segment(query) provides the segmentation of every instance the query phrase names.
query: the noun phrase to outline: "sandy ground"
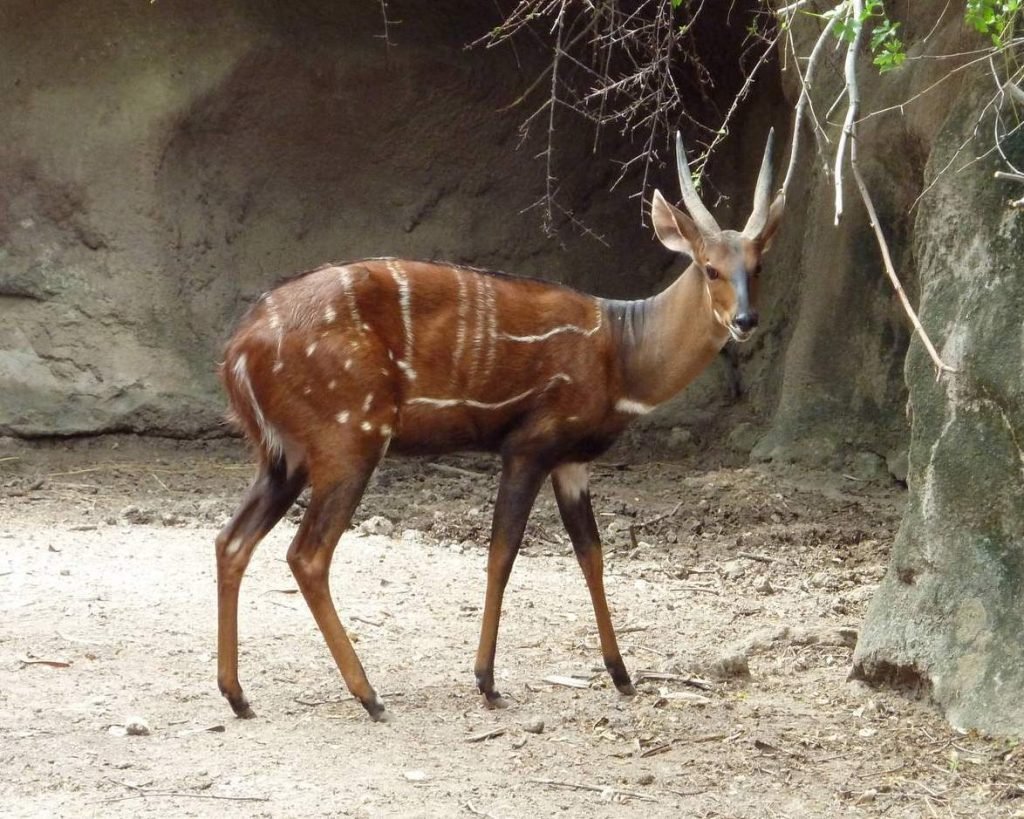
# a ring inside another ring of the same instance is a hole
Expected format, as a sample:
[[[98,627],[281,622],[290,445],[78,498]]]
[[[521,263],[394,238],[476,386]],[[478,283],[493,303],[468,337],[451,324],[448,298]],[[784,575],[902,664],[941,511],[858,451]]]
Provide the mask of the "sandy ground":
[[[389,707],[391,724],[373,724],[346,692],[283,560],[300,507],[259,548],[241,593],[241,677],[258,719],[236,720],[216,690],[214,537],[252,476],[247,455],[235,441],[194,444],[109,438],[59,445],[4,444],[0,457],[0,815],[134,816],[144,811],[170,816],[792,816],[1024,816],[1024,753],[1005,741],[955,733],[928,705],[845,681],[857,627],[884,567],[903,501],[902,490],[830,476],[611,458],[595,468],[592,488],[606,542],[608,591],[625,658],[640,691],[633,700],[619,696],[603,671],[587,592],[547,490],[538,504],[506,597],[497,664],[498,686],[513,702],[507,711],[486,711],[474,689],[471,670],[479,624],[495,464],[482,456],[383,465],[334,561],[332,591],[369,675]]]

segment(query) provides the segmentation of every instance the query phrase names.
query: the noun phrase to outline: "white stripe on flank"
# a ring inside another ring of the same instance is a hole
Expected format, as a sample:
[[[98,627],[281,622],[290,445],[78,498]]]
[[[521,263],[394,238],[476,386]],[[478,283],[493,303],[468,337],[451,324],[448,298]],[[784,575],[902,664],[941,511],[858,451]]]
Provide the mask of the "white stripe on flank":
[[[353,325],[361,333],[365,332],[364,326],[353,289],[350,272],[346,269],[341,269],[339,276],[345,299]]]
[[[623,413],[639,415],[646,414],[652,411],[656,407],[644,403],[625,398],[622,398],[616,401],[615,406],[616,410]]]
[[[411,311],[411,290],[408,277],[398,261],[394,260],[386,260],[385,265],[395,281],[399,291],[399,302],[404,332],[404,355],[398,363],[400,367],[410,381],[416,379],[416,373],[412,365],[414,345],[413,327]]]
[[[587,492],[589,483],[588,466],[584,463],[575,462],[560,465],[552,473],[559,485],[564,491],[567,497],[572,500],[578,500]]]
[[[516,335],[505,333],[499,334],[502,340],[520,343],[533,343],[543,341],[560,334],[573,333],[587,337],[591,337],[601,330],[603,323],[603,314],[598,304],[596,312],[596,323],[594,327],[589,329],[569,324],[556,327],[537,335]]]
[[[451,398],[445,399],[425,397],[415,397],[407,400],[405,404],[424,404],[441,408],[464,406],[482,409],[498,409],[520,401],[537,392],[537,389],[529,389],[517,395],[499,402],[483,402],[471,399],[457,399]],[[545,392],[557,382],[561,380],[571,384],[571,378],[563,373],[559,373],[549,379],[548,384],[539,392]]]
[[[450,383],[452,387],[456,386],[460,363],[465,347],[468,313],[468,295],[466,285],[462,271],[453,268],[458,288],[458,304],[457,313],[458,323],[455,346],[452,358],[452,369]]]
[[[328,304],[324,310],[324,323],[329,324],[333,323],[336,318],[336,313],[332,305]]]
[[[246,394],[261,436],[262,442],[269,454],[275,456],[283,455],[283,449],[277,433],[267,421],[256,399],[252,385],[247,372],[247,355],[243,352],[234,363],[232,369],[239,388]]]
[[[276,356],[279,361],[275,365],[274,372],[279,372],[283,365],[280,361],[284,332],[282,319],[272,298],[272,294],[268,293],[265,298],[265,303],[268,313],[268,323],[271,329],[275,330],[277,334],[276,345]]]
[[[363,414],[369,411],[372,405],[374,397],[373,393],[369,393],[366,397],[363,404],[362,408]]]
[[[492,371],[497,351],[497,308],[495,295],[492,283],[489,279],[484,279],[487,298],[486,306],[487,310],[487,351],[484,366],[484,378],[489,377]]]
[[[472,277],[475,305],[474,318],[475,322],[470,355],[470,360],[466,380],[467,387],[471,387],[474,382],[482,348],[484,324],[484,317],[483,310],[484,300],[482,278],[477,275]]]
[[[272,294],[268,293],[265,296],[264,301],[268,314],[268,323],[272,330],[280,330],[282,326],[281,318],[273,301]]]

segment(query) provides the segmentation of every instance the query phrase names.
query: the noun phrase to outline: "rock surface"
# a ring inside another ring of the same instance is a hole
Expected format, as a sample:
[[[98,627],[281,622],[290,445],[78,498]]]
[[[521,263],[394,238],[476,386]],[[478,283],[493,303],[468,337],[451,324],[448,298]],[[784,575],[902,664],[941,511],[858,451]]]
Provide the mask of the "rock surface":
[[[225,431],[216,367],[224,338],[251,301],[282,277],[330,261],[385,255],[446,259],[563,281],[615,297],[650,293],[674,259],[660,247],[627,199],[606,192],[617,149],[614,144],[595,162],[592,131],[566,117],[559,184],[563,195],[603,244],[556,219],[557,237],[544,236],[534,204],[545,189],[538,132],[519,148],[520,109],[503,111],[534,75],[539,52],[463,48],[494,25],[494,8],[461,0],[447,0],[424,13],[393,2],[390,13],[409,22],[391,29],[392,47],[382,44],[377,4],[224,2],[132,3],[104,0],[84,6],[18,1],[0,9],[0,75],[6,78],[0,93],[0,268],[0,435],[31,436],[128,431],[188,436]]]
[[[938,174],[966,139],[988,98],[980,87],[954,100],[929,164],[929,178],[938,177],[916,220],[915,247],[922,273],[921,320],[944,342],[940,354],[960,372],[939,382],[927,354],[919,343],[912,344],[906,365],[914,423],[909,456],[910,503],[894,547],[888,573],[869,610],[855,658],[855,674],[874,682],[884,681],[930,693],[957,726],[1019,736],[1024,733],[1024,651],[1020,639],[1024,623],[1019,591],[1024,580],[1024,370],[1021,365],[1024,348],[1024,281],[1019,272],[1024,253],[1024,216],[1007,208],[1007,199],[1020,193],[991,180],[995,162],[982,162],[976,174]],[[1019,133],[1002,147],[1018,165],[1024,161],[1024,140]],[[979,155],[986,147],[982,141],[968,141],[968,150]]]

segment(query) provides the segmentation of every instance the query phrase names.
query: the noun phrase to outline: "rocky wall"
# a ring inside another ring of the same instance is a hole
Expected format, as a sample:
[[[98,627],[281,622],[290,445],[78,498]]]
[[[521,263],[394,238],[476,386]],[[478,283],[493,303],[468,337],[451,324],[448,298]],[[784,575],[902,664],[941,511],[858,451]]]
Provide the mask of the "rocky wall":
[[[465,44],[495,24],[494,7],[458,0],[421,7],[394,1],[388,43],[377,4],[243,0],[221,3],[108,0],[87,4],[21,1],[0,6],[0,268],[0,435],[37,436],[129,431],[187,436],[225,431],[215,368],[222,341],[247,304],[281,277],[329,261],[381,255],[447,259],[564,281],[609,296],[649,294],[673,264],[624,195],[607,192],[621,156],[613,140],[595,156],[593,131],[569,117],[560,123],[557,164],[562,197],[603,243],[559,220],[557,236],[545,236],[535,204],[544,191],[543,166],[535,160],[541,132],[521,143],[522,109],[503,110],[534,80],[545,54],[527,49],[465,49]]]

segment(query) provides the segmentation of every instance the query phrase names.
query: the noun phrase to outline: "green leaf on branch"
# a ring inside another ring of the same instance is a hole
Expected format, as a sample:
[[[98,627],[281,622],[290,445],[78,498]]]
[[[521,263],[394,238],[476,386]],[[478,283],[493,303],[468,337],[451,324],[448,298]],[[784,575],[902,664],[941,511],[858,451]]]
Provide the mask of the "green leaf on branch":
[[[1004,48],[1011,39],[1021,10],[1021,0],[967,0],[964,15],[965,22],[981,34],[988,35],[997,48]]]

